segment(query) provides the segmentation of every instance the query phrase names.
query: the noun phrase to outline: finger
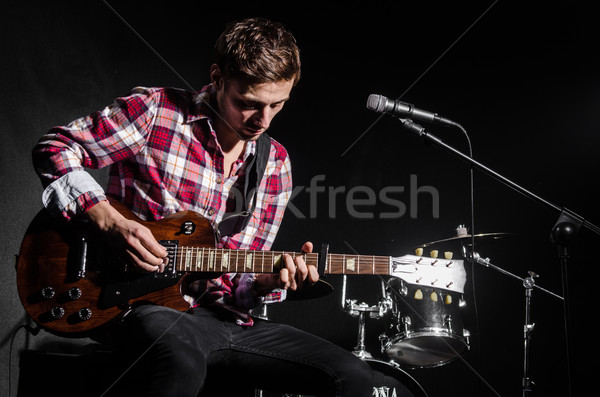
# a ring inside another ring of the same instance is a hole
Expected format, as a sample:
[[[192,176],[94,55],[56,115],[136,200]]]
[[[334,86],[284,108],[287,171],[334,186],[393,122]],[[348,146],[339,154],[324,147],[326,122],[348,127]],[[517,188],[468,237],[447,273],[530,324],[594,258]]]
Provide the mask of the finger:
[[[311,242],[305,242],[302,247],[302,252],[307,253],[312,253],[313,249],[313,243]]]
[[[158,273],[163,273],[165,269],[165,268],[168,264],[168,257],[164,258],[161,264],[157,270]]]
[[[280,271],[279,276],[280,288],[287,289],[290,287],[290,279],[289,270],[286,268],[282,268]]]
[[[131,245],[140,260],[144,263],[148,265],[156,268],[155,271],[161,265],[163,264],[163,257],[159,257],[147,249],[145,245],[144,245],[139,241],[134,241]]]
[[[150,272],[158,270],[159,266],[152,265],[144,261],[140,258],[138,253],[131,249],[127,249],[126,252],[129,259],[128,262],[132,264],[138,271]]]
[[[167,257],[167,251],[165,247],[159,243],[154,237],[151,231],[147,227],[142,227],[139,232],[138,238],[143,246],[156,257],[163,258]]]
[[[319,280],[320,276],[317,267],[313,265],[309,265],[311,266],[308,266],[308,279],[311,284],[314,283],[315,283]]]
[[[284,256],[285,264],[285,268],[288,270],[289,274],[289,286],[292,290],[296,290],[297,288],[296,277],[297,268],[295,263],[293,259],[289,254],[285,254]]]
[[[298,285],[299,288],[302,288],[307,277],[308,273],[308,269],[303,257],[300,256],[295,259],[296,269],[296,281]]]

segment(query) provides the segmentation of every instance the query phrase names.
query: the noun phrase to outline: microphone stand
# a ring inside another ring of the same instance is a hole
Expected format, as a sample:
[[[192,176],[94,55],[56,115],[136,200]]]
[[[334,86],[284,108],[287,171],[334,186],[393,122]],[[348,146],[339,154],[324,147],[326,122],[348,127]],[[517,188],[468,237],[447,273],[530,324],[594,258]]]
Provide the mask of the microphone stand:
[[[425,130],[425,128],[408,119],[398,118],[406,128],[414,132],[427,141],[443,148],[475,168],[480,170],[519,193],[559,213],[559,217],[551,232],[551,241],[557,245],[561,268],[562,277],[563,299],[568,365],[569,391],[571,395],[571,372],[574,362],[571,347],[572,335],[571,312],[570,307],[568,277],[567,279],[568,261],[570,256],[569,247],[582,226],[600,236],[600,228],[564,207],[560,207],[536,195],[477,161],[445,143]]]

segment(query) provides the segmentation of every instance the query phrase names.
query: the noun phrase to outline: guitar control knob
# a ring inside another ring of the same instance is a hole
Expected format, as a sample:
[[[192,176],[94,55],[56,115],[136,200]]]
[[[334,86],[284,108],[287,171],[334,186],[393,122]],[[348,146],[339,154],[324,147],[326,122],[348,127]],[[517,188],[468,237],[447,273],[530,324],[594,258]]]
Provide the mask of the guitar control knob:
[[[76,300],[80,298],[82,294],[82,292],[79,288],[75,287],[73,287],[68,290],[67,294],[70,300]]]
[[[54,306],[56,307],[52,307],[50,311],[50,317],[54,320],[56,320],[61,318],[64,316],[65,312],[64,308],[59,306]]]
[[[44,300],[48,300],[54,297],[55,295],[55,291],[53,287],[47,286],[45,288],[44,286],[40,292],[41,296]]]
[[[79,309],[77,316],[78,316],[79,320],[84,321],[88,320],[92,317],[92,313],[91,309],[87,308],[81,308],[83,309]]]

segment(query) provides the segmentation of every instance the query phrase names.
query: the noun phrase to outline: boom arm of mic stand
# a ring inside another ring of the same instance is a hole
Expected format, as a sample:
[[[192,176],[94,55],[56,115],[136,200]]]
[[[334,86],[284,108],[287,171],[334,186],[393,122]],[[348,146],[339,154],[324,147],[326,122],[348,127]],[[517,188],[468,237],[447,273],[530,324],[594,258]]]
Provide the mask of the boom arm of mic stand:
[[[467,163],[491,176],[519,193],[552,209],[562,214],[569,214],[570,217],[575,218],[575,222],[595,233],[600,235],[600,227],[597,226],[585,220],[573,212],[565,208],[560,207],[538,196],[505,177],[492,170],[486,166],[445,143],[441,140],[428,132],[421,126],[415,123],[411,120],[399,118],[404,127],[416,133],[421,137],[430,142],[443,148]]]

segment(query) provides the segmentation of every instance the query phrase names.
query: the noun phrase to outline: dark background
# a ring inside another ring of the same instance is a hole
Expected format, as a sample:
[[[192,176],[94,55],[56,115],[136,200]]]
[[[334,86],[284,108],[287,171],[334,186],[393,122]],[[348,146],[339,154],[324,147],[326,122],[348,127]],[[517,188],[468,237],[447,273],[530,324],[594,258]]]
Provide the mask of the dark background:
[[[478,2],[348,2],[342,6],[305,2],[294,4],[256,2],[242,7],[229,2],[222,7],[193,1],[148,2],[32,2],[3,4],[2,13],[1,175],[3,208],[0,349],[1,395],[16,395],[19,351],[38,348],[62,352],[76,352],[89,341],[61,339],[43,332],[33,337],[18,327],[28,322],[15,286],[14,258],[28,223],[41,207],[41,187],[31,164],[30,151],[44,131],[107,105],[137,85],[200,89],[208,80],[211,47],[227,21],[252,16],[265,16],[285,23],[296,36],[302,52],[303,76],[286,108],[274,122],[269,133],[287,147],[293,161],[295,185],[307,187],[315,177],[326,190],[311,197],[305,188],[294,196],[274,248],[295,251],[306,240],[329,243],[331,252],[398,256],[413,252],[415,246],[453,236],[459,224],[471,225],[469,165],[436,146],[427,145],[392,117],[382,117],[364,108],[368,95],[374,93],[410,102],[459,122],[468,132],[475,159],[542,198],[580,214],[592,223],[600,222],[596,209],[599,159],[598,153],[600,117],[598,33],[592,11],[582,1]],[[470,349],[458,360],[437,368],[407,370],[431,396],[512,396],[522,392],[524,292],[521,282],[479,265],[464,264],[470,279],[466,288],[467,307],[463,319],[472,336]],[[597,358],[595,316],[598,236],[584,227],[573,244],[567,269],[573,322],[570,349],[574,357],[569,380],[563,302],[536,289],[533,295],[532,315],[534,323],[530,373],[537,386],[534,395],[563,396],[593,384],[591,363]],[[481,172],[474,171],[475,233],[510,233],[502,239],[478,243],[477,251],[496,265],[522,278],[531,270],[539,274],[537,284],[562,296],[563,281],[557,249],[548,236],[560,213],[518,193]],[[342,310],[341,276],[327,276],[335,292],[318,300],[289,302],[270,308],[269,317],[316,333],[352,351],[357,342],[357,320]],[[382,215],[399,209],[379,200],[355,208],[362,216],[353,216],[345,202],[351,188],[361,186],[377,193],[387,186],[404,186],[404,192],[392,197],[407,205],[407,213],[389,219]],[[347,278],[347,297],[375,305],[381,292],[377,276],[356,276]],[[431,133],[464,153],[468,151],[467,139],[459,130],[423,124]],[[380,359],[378,336],[387,325],[385,320],[367,320],[367,349]],[[429,193],[411,194],[410,178],[417,178],[418,187],[432,187],[439,196],[439,216],[432,210],[437,206]],[[417,206],[416,216],[410,216],[410,206]],[[106,172],[95,173],[103,182]]]

